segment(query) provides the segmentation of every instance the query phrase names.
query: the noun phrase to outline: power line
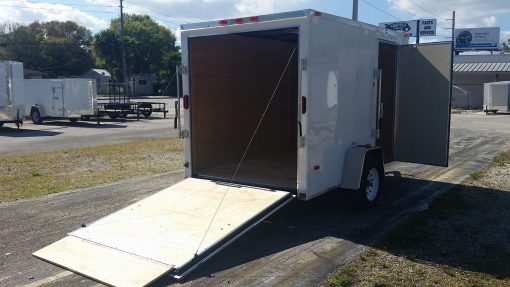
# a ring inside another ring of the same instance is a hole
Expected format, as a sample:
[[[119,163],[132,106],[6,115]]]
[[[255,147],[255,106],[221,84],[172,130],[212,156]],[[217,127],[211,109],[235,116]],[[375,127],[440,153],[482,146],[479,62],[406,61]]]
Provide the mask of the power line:
[[[61,9],[51,8],[33,7],[26,6],[10,5],[0,4],[0,6],[7,7],[22,8],[27,9],[36,8],[41,10],[60,11],[68,11],[70,12],[77,11],[78,10],[69,9]],[[100,11],[89,11],[79,10],[78,11],[82,12],[95,13],[116,13],[118,12]]]
[[[396,19],[400,21],[401,21],[403,20],[391,14],[376,6],[372,4],[365,0],[362,0],[364,3],[374,8],[375,9],[376,9],[383,13]]]
[[[176,19],[172,19],[174,18],[156,11],[153,11],[134,3],[133,2],[124,0],[124,2],[129,3],[129,4],[137,7],[145,11],[146,11],[145,13],[152,17],[153,17],[162,21],[164,21],[169,22],[169,23],[179,27],[180,25],[179,23],[173,22]],[[166,19],[162,19],[153,15],[149,15],[147,12],[147,11],[155,13],[160,15],[163,17],[168,18]],[[171,21],[167,19],[171,19],[173,21]]]
[[[0,40],[0,47],[2,46],[13,45],[17,45],[36,46],[75,46],[82,47],[86,46],[85,44],[75,43],[45,43],[25,42],[1,42]]]
[[[408,1],[410,2],[416,6],[429,13],[437,18],[441,18],[439,16],[427,9],[415,2],[411,0]]]
[[[389,1],[389,3],[401,10],[406,12],[411,15],[412,15],[417,18],[418,18],[418,15],[414,14],[416,13],[411,12],[408,10],[400,6],[394,2],[393,1]]]
[[[90,7],[114,7],[116,8],[117,6],[108,5],[90,4],[85,4],[69,3],[65,3],[47,2],[40,2],[24,0],[9,0],[12,1],[16,1],[25,3],[40,4],[47,4],[58,5],[71,6]]]

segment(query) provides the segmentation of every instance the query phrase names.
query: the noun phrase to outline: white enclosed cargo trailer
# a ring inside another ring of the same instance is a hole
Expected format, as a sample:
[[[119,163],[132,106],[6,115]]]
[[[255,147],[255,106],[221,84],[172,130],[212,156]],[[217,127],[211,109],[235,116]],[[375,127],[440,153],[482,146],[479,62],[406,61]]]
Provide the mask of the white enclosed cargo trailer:
[[[484,111],[487,113],[491,112],[495,113],[500,112],[510,112],[510,81],[502,81],[500,82],[484,83]]]
[[[95,80],[91,79],[69,78],[63,78],[61,79],[29,79],[25,80],[26,112],[31,118],[34,124],[40,124],[46,119],[67,119],[73,122],[77,121],[84,116],[89,117],[94,114],[97,104],[97,94]]]
[[[406,45],[400,35],[382,28],[310,10],[185,25],[181,26],[184,127],[181,133],[185,147],[185,180],[154,195],[71,233],[65,238],[33,254],[37,257],[110,285],[131,286],[146,285],[167,272],[176,278],[181,278],[275,211],[294,198],[309,200],[325,192],[341,188],[357,190],[360,200],[366,204],[375,203],[384,175],[383,162],[395,160],[446,166],[448,162],[450,86],[452,50],[451,43]]]
[[[24,78],[23,71],[23,64],[19,62],[7,61],[0,61],[0,127],[4,125],[4,123],[15,123],[18,127],[22,124],[25,113],[24,87],[23,82]]]

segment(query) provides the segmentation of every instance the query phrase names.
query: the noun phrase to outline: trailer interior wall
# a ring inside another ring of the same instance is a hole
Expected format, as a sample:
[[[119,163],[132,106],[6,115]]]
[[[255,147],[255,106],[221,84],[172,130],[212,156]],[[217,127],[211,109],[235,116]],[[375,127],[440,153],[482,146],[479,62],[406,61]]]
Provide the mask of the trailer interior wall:
[[[230,181],[242,157],[274,91],[274,96],[242,163],[233,181],[262,186],[270,186],[292,190],[296,190],[297,180],[298,55],[298,28],[243,33],[189,38],[190,77],[191,141],[192,173],[194,177],[216,178],[223,181]],[[277,89],[278,82],[283,73],[283,77]],[[284,74],[288,61],[289,65]]]

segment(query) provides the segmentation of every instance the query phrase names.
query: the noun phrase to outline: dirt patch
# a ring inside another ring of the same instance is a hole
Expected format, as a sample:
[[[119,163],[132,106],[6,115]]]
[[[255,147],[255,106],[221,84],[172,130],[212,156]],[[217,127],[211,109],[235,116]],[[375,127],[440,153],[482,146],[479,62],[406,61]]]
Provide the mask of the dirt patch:
[[[434,200],[427,209],[418,213],[387,236],[375,246],[369,248],[357,259],[339,269],[324,282],[323,286],[510,286],[510,196],[510,150],[496,158],[491,164],[481,171],[474,174],[457,186]]]
[[[9,201],[52,193],[61,191],[116,181],[127,178],[167,172],[181,169],[183,160],[183,149],[181,140],[173,138],[163,138],[138,141],[128,143],[104,145],[100,146],[53,151],[11,156],[0,156],[0,202]]]

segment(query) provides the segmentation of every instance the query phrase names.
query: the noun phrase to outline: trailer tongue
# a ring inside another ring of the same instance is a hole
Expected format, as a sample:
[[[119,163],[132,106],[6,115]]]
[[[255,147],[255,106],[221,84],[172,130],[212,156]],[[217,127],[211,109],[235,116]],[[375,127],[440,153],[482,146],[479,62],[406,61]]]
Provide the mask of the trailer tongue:
[[[36,257],[109,285],[120,286],[145,286],[168,272],[175,278],[182,277],[218,252],[223,248],[294,198],[292,194],[288,192],[221,183],[200,179],[187,179],[179,183],[71,233],[67,237],[48,246],[34,253]]]

